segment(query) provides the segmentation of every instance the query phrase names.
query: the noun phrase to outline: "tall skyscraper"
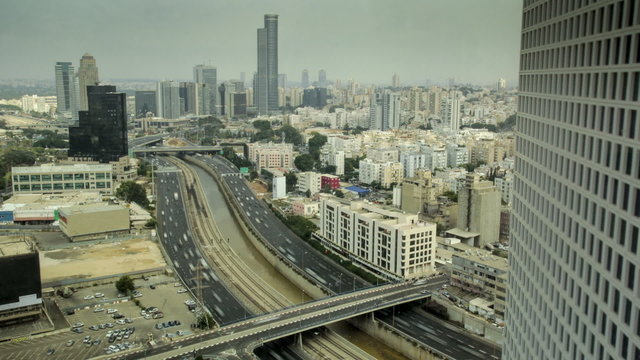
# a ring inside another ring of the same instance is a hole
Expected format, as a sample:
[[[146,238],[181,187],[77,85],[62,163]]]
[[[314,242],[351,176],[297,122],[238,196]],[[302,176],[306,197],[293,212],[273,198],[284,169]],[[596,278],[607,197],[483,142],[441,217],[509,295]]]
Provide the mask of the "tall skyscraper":
[[[117,92],[115,86],[104,85],[104,86],[87,86],[88,110],[79,112],[79,126],[69,128],[69,156],[107,163],[111,161],[116,161],[121,157],[128,154],[127,124],[126,94]]]
[[[448,97],[442,99],[441,108],[442,116],[441,114],[442,119],[448,126],[451,130],[458,130],[460,127],[460,112],[461,106],[459,96],[460,98],[460,93],[453,90],[449,92]]]
[[[398,74],[396,73],[394,73],[392,79],[392,87],[397,88],[401,87],[400,86],[400,79]]]
[[[504,94],[504,93],[506,89],[506,80],[502,78],[499,78],[497,82],[497,86],[496,91],[497,89],[498,94]]]
[[[388,90],[384,90],[382,91],[377,91],[371,94],[370,103],[369,128],[373,130],[380,130],[397,129],[400,125],[400,98],[399,94],[393,93]]]
[[[327,86],[326,72],[324,69],[320,69],[318,73],[318,85],[319,87],[323,87]]]
[[[278,87],[284,89],[286,86],[286,74],[279,74],[278,77]]]
[[[174,81],[162,81],[157,83],[156,98],[156,105],[159,117],[170,119],[178,119],[181,115],[181,99],[180,101],[179,83]]]
[[[88,110],[88,104],[87,91],[86,87],[90,85],[97,85],[99,81],[98,69],[96,65],[96,61],[94,57],[88,53],[85,53],[80,60],[79,68],[77,73],[79,93],[79,110]]]
[[[57,112],[65,117],[69,119],[77,119],[78,101],[78,92],[75,80],[74,67],[71,62],[57,62],[55,66],[56,91],[57,101]]]
[[[145,117],[148,113],[152,113],[157,116],[156,99],[156,91],[135,91],[135,114],[136,118],[140,118]]]
[[[310,83],[309,82],[309,73],[307,69],[305,69],[302,71],[301,82],[301,86],[302,88],[306,88],[309,87]]]
[[[209,104],[200,106],[201,109],[208,109],[208,112],[202,114],[216,114],[217,105],[217,68],[213,66],[201,65],[194,66],[194,82],[207,85],[205,87],[199,86],[199,93],[202,99],[208,99]]]
[[[259,114],[267,114],[278,109],[278,15],[266,14],[264,17],[264,28],[258,29],[257,34],[258,53],[257,60],[257,72],[255,80],[255,90],[256,106]]]
[[[611,0],[593,1],[525,1],[523,6],[515,171],[512,204],[506,335],[504,350],[504,359],[640,359],[640,255],[637,250],[640,239],[640,99],[640,2]]]

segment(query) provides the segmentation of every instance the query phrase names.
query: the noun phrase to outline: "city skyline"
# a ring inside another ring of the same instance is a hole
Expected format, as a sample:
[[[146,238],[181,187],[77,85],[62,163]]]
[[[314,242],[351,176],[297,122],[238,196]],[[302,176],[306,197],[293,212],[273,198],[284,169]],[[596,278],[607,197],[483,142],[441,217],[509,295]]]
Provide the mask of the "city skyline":
[[[185,80],[190,78],[194,64],[210,64],[217,67],[220,79],[235,79],[243,72],[251,74],[256,71],[255,29],[265,13],[280,14],[279,63],[280,73],[289,74],[288,81],[298,82],[302,69],[308,69],[316,75],[319,69],[327,70],[329,81],[340,79],[344,82],[351,78],[362,83],[388,84],[393,73],[398,73],[404,84],[425,84],[428,79],[437,84],[454,77],[464,83],[493,84],[497,78],[504,77],[510,86],[516,85],[517,77],[520,16],[520,3],[503,0],[495,0],[489,3],[435,1],[428,4],[412,1],[397,5],[357,1],[346,5],[333,2],[299,4],[295,2],[256,2],[246,1],[241,4],[214,4],[197,1],[184,4],[184,12],[171,13],[166,2],[156,2],[152,8],[144,2],[126,3],[127,12],[121,11],[126,4],[117,2],[101,8],[72,1],[51,4],[30,2],[13,3],[0,17],[7,29],[0,37],[3,48],[13,49],[0,59],[0,78],[21,78],[50,79],[48,69],[57,61],[73,61],[87,51],[100,60],[102,79],[162,79]],[[106,32],[94,30],[103,26],[112,26],[108,36],[120,41],[106,41]],[[17,14],[27,14],[35,21],[19,22]],[[233,35],[217,37],[222,31]],[[384,44],[384,51],[380,51],[380,44]]]

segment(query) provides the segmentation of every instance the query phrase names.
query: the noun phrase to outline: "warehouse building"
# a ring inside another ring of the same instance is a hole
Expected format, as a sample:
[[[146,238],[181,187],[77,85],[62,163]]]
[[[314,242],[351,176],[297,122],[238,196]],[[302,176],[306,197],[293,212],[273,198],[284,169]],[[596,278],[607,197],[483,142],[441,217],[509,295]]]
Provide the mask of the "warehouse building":
[[[62,232],[72,241],[80,241],[127,233],[129,233],[130,226],[129,209],[120,205],[91,204],[89,205],[80,205],[64,208],[59,210],[59,225]]]
[[[14,193],[18,194],[22,193],[41,194],[56,194],[74,191],[78,191],[99,192],[103,194],[113,194],[112,171],[112,166],[108,164],[84,164],[64,165],[44,164],[39,166],[23,167],[12,167],[13,185]]]
[[[36,319],[43,313],[42,304],[42,295],[39,256],[35,246],[26,240],[13,237],[0,237],[0,244],[0,290],[0,326],[3,326]]]
[[[60,194],[16,194],[4,202],[0,208],[0,222],[31,225],[36,224],[51,224],[58,220],[58,209],[75,205],[81,204],[102,203],[101,196],[98,192],[83,192],[77,191]]]

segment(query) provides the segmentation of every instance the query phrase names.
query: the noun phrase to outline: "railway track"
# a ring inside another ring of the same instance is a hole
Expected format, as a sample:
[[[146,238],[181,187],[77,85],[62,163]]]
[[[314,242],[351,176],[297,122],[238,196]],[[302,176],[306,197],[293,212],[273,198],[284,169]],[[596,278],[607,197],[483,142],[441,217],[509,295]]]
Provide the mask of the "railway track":
[[[168,160],[181,170],[187,188],[191,187],[193,192],[192,196],[184,196],[184,187],[181,189],[188,209],[195,209],[204,216],[189,216],[189,224],[197,235],[195,238],[201,249],[202,255],[208,259],[212,265],[216,267],[216,273],[220,275],[232,292],[238,295],[240,299],[258,312],[268,312],[278,310],[294,304],[263,281],[245,264],[224,239],[214,221],[210,207],[206,200],[198,202],[197,198],[205,199],[202,189],[192,169],[181,160],[172,156]],[[360,360],[366,353],[354,350],[354,346],[343,338],[329,330],[320,336],[313,337],[305,340],[306,345],[322,353],[339,354],[339,356],[328,358]]]

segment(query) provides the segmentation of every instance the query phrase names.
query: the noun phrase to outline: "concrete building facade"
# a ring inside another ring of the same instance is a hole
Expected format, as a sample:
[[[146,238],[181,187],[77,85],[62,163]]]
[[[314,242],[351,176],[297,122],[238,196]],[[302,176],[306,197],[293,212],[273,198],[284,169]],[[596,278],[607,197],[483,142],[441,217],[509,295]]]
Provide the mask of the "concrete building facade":
[[[39,166],[23,167],[12,167],[13,186],[13,190],[15,194],[24,193],[38,194],[53,193],[60,193],[77,191],[98,192],[105,194],[113,194],[112,173],[112,165],[106,164],[86,164],[64,165],[43,164]]]
[[[436,224],[421,222],[416,214],[406,214],[377,206],[361,201],[343,202],[331,197],[322,197],[320,205],[320,229],[314,235],[326,245],[343,254],[347,254],[353,261],[381,276],[396,279],[408,279],[425,276],[434,271],[436,243],[435,238]]]
[[[638,249],[640,238],[640,122],[640,1],[539,1],[525,0],[523,4],[515,162],[512,209],[509,288],[506,335],[503,357],[507,359],[640,359],[640,255]]]
[[[465,186],[458,191],[458,203],[459,207],[458,222],[458,228],[464,231],[478,233],[479,237],[474,242],[473,246],[480,247],[498,241],[499,237],[499,225],[501,205],[500,206],[501,196],[491,181],[480,181],[478,174],[467,174],[466,179]]]

